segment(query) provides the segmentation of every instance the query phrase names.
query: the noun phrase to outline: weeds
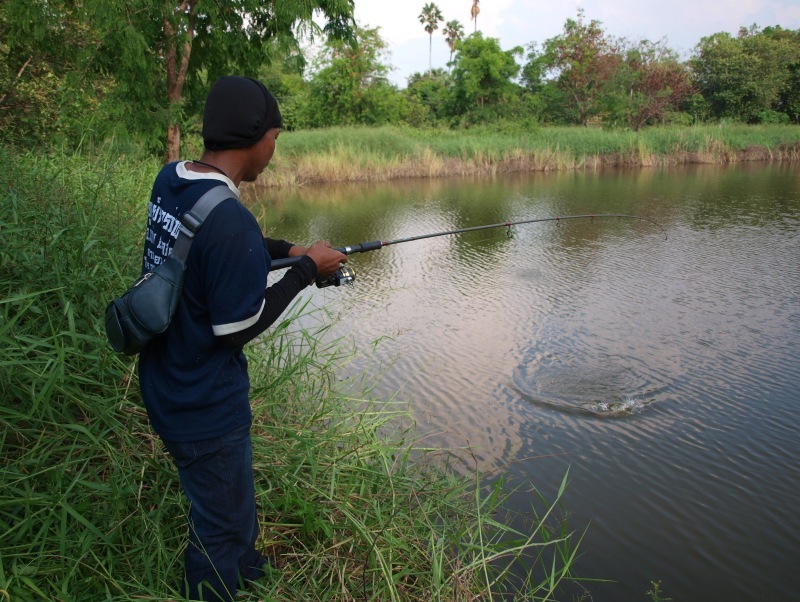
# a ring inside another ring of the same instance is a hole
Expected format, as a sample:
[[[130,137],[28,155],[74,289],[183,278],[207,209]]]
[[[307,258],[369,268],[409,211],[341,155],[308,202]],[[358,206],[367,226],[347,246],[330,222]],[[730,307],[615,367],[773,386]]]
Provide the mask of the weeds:
[[[260,179],[260,186],[293,186],[324,181],[351,181],[384,180],[401,177],[423,177],[474,174],[490,174],[514,171],[544,171],[595,168],[613,166],[653,166],[689,163],[711,163],[769,159],[796,160],[800,157],[800,128],[794,126],[746,125],[727,124],[721,125],[652,127],[638,132],[578,127],[552,127],[513,131],[478,127],[467,130],[424,130],[393,127],[355,127],[289,132],[281,137],[280,150],[265,178]]]
[[[0,600],[175,600],[179,586],[182,548],[186,545],[185,506],[173,465],[149,427],[139,396],[134,362],[108,350],[101,319],[106,301],[126,287],[138,272],[145,207],[156,165],[122,157],[32,156],[0,148],[5,171],[0,175],[0,260],[0,445]],[[307,309],[299,305],[247,352],[251,364],[255,469],[262,528],[259,545],[275,560],[276,569],[251,593],[254,600],[477,600],[505,594],[521,599],[550,599],[572,574],[578,542],[556,511],[567,477],[556,498],[537,510],[526,532],[513,530],[497,518],[506,500],[502,484],[487,485],[476,472],[472,480],[460,477],[415,445],[413,431],[397,429],[404,409],[363,396],[348,396],[336,378],[337,368],[356,352],[340,341],[325,344],[320,332],[299,328],[296,317]],[[528,577],[511,578],[510,564],[525,557]]]
[[[661,582],[651,581],[651,589],[646,592],[652,601],[653,602],[672,602],[672,598],[667,597],[663,597],[663,593],[661,590]]]

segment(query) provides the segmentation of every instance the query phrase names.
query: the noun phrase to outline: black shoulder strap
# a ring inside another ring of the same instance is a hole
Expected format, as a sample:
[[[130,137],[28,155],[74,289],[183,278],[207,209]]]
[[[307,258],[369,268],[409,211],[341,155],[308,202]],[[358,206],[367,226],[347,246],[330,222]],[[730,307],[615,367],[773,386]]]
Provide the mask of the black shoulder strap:
[[[195,235],[212,210],[221,202],[229,198],[238,198],[227,185],[220,185],[211,189],[198,199],[192,208],[183,215],[181,219],[182,224],[176,241],[173,247],[172,256],[184,263]]]

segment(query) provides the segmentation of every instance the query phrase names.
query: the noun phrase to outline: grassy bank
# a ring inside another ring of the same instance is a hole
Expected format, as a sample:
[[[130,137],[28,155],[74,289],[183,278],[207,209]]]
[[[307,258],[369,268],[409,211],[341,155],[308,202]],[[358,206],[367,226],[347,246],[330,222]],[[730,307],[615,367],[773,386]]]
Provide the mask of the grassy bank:
[[[364,127],[344,128],[282,133],[272,167],[259,182],[259,186],[293,186],[328,181],[352,181],[385,180],[402,177],[429,177],[530,170],[541,171],[580,169],[614,166],[659,166],[701,162],[712,163],[758,160],[800,160],[800,126],[705,125],[706,126],[649,128],[640,132],[574,127],[551,127],[528,131],[476,128],[465,131],[403,129],[395,127],[368,128]]]
[[[102,315],[106,300],[124,288],[138,272],[145,205],[158,164],[114,156],[21,155],[0,147],[4,169],[0,176],[0,426],[0,600],[177,600],[182,549],[186,542],[185,507],[175,471],[143,413],[133,360],[110,353],[103,336]],[[255,470],[262,525],[260,544],[278,565],[249,597],[254,600],[486,600],[504,591],[516,599],[545,599],[571,574],[577,542],[566,528],[557,499],[546,501],[534,494],[525,532],[506,528],[502,487],[484,485],[479,474],[466,477],[453,474],[435,452],[415,448],[414,431],[398,429],[403,408],[345,395],[336,378],[337,368],[355,353],[343,342],[321,345],[318,333],[300,329],[290,314],[257,346],[248,348],[253,384]],[[506,569],[518,556],[526,556],[527,576],[509,581]]]

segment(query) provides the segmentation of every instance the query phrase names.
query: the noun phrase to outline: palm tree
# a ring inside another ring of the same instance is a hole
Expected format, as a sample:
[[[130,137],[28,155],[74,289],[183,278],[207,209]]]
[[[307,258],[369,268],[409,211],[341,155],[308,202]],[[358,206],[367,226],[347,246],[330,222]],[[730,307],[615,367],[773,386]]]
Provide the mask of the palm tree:
[[[477,30],[477,18],[480,11],[479,4],[479,0],[473,0],[473,5],[471,11],[471,17],[475,22],[475,33]]]
[[[452,20],[446,23],[442,33],[446,36],[446,42],[450,49],[450,62],[451,64],[456,43],[462,39],[464,35],[464,30],[462,24],[457,20]]]
[[[425,25],[424,30],[428,32],[430,37],[429,50],[429,76],[432,68],[432,35],[434,31],[438,29],[438,23],[444,20],[441,11],[435,3],[431,2],[426,4],[425,4],[419,17],[419,22]]]

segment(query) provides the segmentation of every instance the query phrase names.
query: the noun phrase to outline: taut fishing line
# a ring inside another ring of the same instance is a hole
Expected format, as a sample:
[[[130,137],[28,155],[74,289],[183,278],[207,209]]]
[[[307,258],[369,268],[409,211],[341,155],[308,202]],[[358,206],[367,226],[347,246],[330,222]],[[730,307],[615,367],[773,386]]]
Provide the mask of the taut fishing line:
[[[497,228],[506,228],[510,237],[511,226],[543,222],[554,222],[558,224],[562,221],[580,219],[610,218],[633,219],[652,224],[659,228],[664,235],[664,240],[668,239],[667,234],[663,227],[655,221],[638,215],[615,213],[606,213],[602,214],[589,214],[561,216],[510,221],[493,224],[469,227],[413,236],[387,241],[375,241],[360,243],[356,245],[335,248],[335,250],[347,255],[377,250],[387,246],[443,236],[461,234],[476,231]],[[342,266],[338,271],[326,278],[317,280],[317,286],[321,288],[329,286],[340,286],[344,284],[352,284],[355,280],[355,271],[347,266]],[[301,257],[293,257],[274,260],[271,264],[270,270],[276,270],[290,267],[299,261]]]

